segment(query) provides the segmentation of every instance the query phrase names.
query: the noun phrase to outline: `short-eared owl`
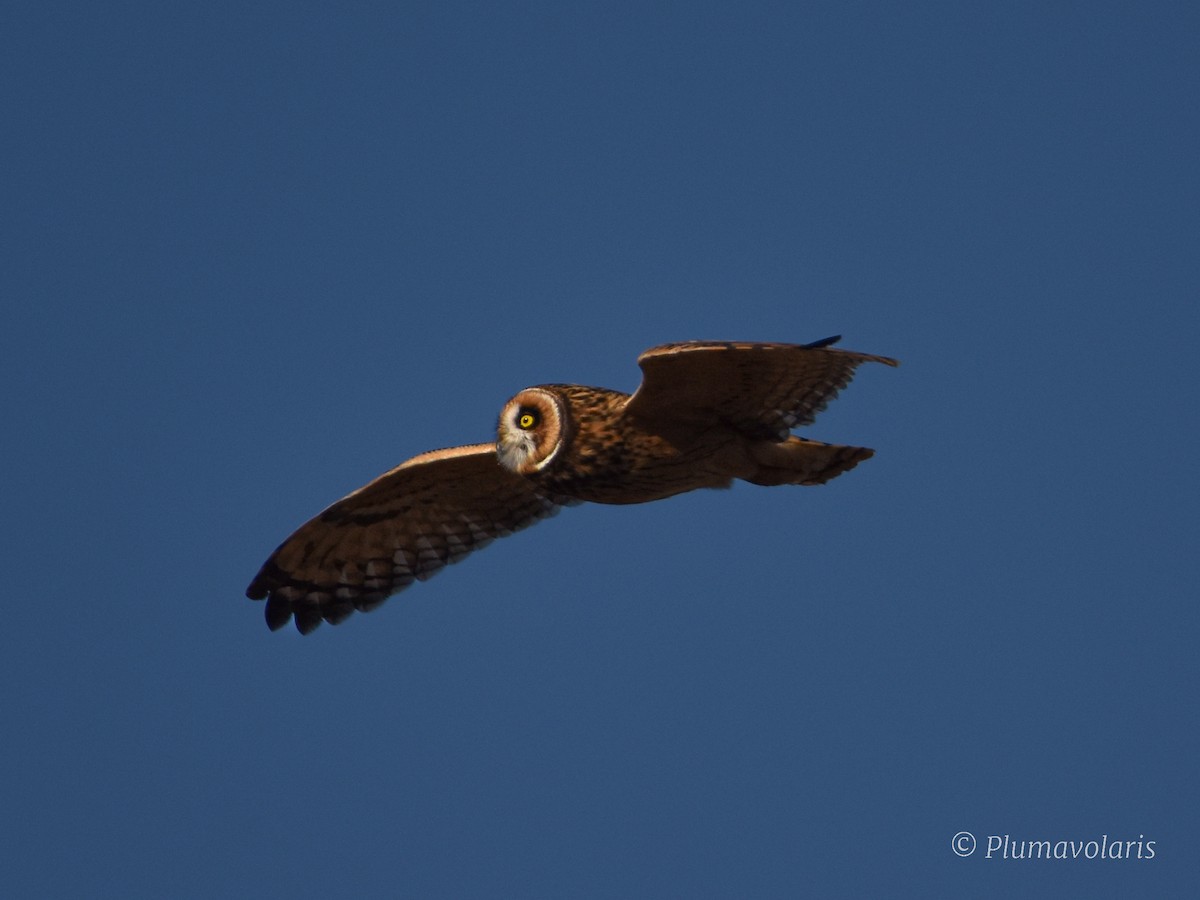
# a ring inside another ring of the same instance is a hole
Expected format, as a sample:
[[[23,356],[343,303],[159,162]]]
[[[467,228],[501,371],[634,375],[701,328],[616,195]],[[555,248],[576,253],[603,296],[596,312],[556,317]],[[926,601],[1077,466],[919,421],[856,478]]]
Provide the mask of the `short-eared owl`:
[[[614,504],[641,503],[700,488],[728,487],[736,478],[760,485],[822,484],[873,455],[871,449],[820,443],[789,434],[794,427],[806,426],[851,379],[856,366],[871,361],[895,366],[894,359],[833,349],[836,336],[805,345],[723,342],[683,342],[654,347],[639,356],[643,382],[633,395],[602,388],[553,383],[525,389],[509,400],[500,413],[497,442],[444,449],[416,456],[330,506],[287,538],[265,563],[246,591],[251,599],[266,599],[266,622],[274,631],[294,616],[299,632],[309,633],[323,621],[338,623],[356,610],[372,610],[392,594],[493,541],[554,514],[562,506],[585,501]]]

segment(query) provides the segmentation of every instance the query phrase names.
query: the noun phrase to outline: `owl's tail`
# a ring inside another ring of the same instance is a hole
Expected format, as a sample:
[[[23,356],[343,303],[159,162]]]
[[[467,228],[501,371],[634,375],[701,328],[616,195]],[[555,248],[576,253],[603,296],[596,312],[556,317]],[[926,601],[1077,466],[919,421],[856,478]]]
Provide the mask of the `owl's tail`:
[[[828,444],[792,436],[783,442],[762,441],[752,444],[749,449],[751,458],[758,466],[758,470],[744,480],[755,484],[770,486],[788,484],[811,485],[822,484],[853,468],[860,462],[873,456],[874,451],[868,448]]]

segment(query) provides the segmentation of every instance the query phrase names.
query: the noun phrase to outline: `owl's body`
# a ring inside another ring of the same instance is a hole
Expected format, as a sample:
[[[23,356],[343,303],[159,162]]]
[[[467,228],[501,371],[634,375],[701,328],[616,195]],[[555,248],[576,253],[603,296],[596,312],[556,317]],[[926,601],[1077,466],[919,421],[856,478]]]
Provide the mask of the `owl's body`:
[[[680,440],[649,428],[635,418],[621,415],[631,395],[610,389],[553,383],[528,389],[518,397],[537,392],[561,398],[570,420],[572,438],[552,464],[542,469],[513,469],[526,476],[534,485],[548,493],[565,495],[581,501],[611,504],[632,504],[652,501],[697,488],[730,486],[731,477],[714,457],[728,439]],[[503,445],[504,425],[499,428]]]
[[[370,609],[414,580],[422,580],[477,548],[556,512],[558,507],[584,501],[612,504],[645,503],[695,489],[728,487],[735,478],[761,485],[822,484],[874,454],[867,448],[826,444],[790,435],[791,428],[806,424],[849,381],[856,366],[868,361],[897,365],[892,359],[831,349],[834,338],[807,345],[692,342],[660,346],[642,354],[643,384],[635,394],[581,385],[550,384],[524,389],[504,406],[498,423],[496,444],[453,448],[417,456],[339,501],[299,529],[267,561],[246,592],[253,599],[267,598],[267,622],[274,630],[295,616],[297,627],[306,634],[323,620],[337,623],[353,611]]]
[[[630,394],[609,389],[576,385],[552,384],[526,389],[508,404],[520,406],[522,398],[536,404],[538,393],[562,399],[571,439],[552,463],[544,468],[509,466],[547,493],[564,495],[582,501],[610,504],[631,504],[647,502],[702,488],[728,488],[735,478],[761,484],[810,483],[820,474],[824,482],[872,453],[864,448],[841,447],[795,438],[783,443],[746,434],[729,427],[709,425],[701,427],[626,414]],[[499,427],[501,448],[506,435],[503,418]]]

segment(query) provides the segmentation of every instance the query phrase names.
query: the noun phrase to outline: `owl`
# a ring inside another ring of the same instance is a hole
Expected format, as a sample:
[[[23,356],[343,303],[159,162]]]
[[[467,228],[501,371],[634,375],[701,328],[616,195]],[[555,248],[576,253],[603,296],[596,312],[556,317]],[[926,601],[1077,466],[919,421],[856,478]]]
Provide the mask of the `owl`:
[[[805,344],[718,342],[682,342],[653,347],[638,357],[643,382],[634,393],[570,384],[546,384],[525,389],[506,402],[499,416],[496,442],[448,448],[415,456],[330,506],[290,535],[265,562],[245,592],[249,599],[264,600],[267,625],[274,631],[293,619],[299,632],[308,634],[323,621],[337,625],[353,612],[373,610],[395,593],[492,542],[582,501],[610,504],[643,503],[702,488],[726,488],[736,479],[767,486],[823,484],[874,455],[871,449],[822,443],[790,434],[793,427],[806,426],[851,379],[856,367],[868,361],[897,366],[893,359],[832,348],[839,336]]]

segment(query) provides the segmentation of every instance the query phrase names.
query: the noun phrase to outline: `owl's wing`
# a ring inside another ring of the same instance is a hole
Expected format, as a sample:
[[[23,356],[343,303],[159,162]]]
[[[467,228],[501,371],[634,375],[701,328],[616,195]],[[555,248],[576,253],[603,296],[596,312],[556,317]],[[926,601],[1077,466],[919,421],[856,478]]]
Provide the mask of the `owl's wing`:
[[[662,345],[647,350],[638,357],[644,380],[626,406],[625,414],[659,422],[702,429],[721,422],[753,437],[784,441],[793,428],[808,425],[836,394],[851,381],[856,367],[865,362],[877,362],[892,366],[899,365],[895,359],[830,348],[840,335],[805,345],[729,342],[687,342]]]
[[[569,498],[538,493],[527,480],[499,465],[494,444],[479,444],[435,451],[414,457],[328,507],[285,540],[266,561],[245,592],[252,599],[266,599],[266,624],[275,631],[294,616],[299,632],[308,634],[324,620],[336,624],[356,610],[371,610],[415,580],[423,580],[498,537],[509,535],[557,512],[560,506],[574,503]]]

